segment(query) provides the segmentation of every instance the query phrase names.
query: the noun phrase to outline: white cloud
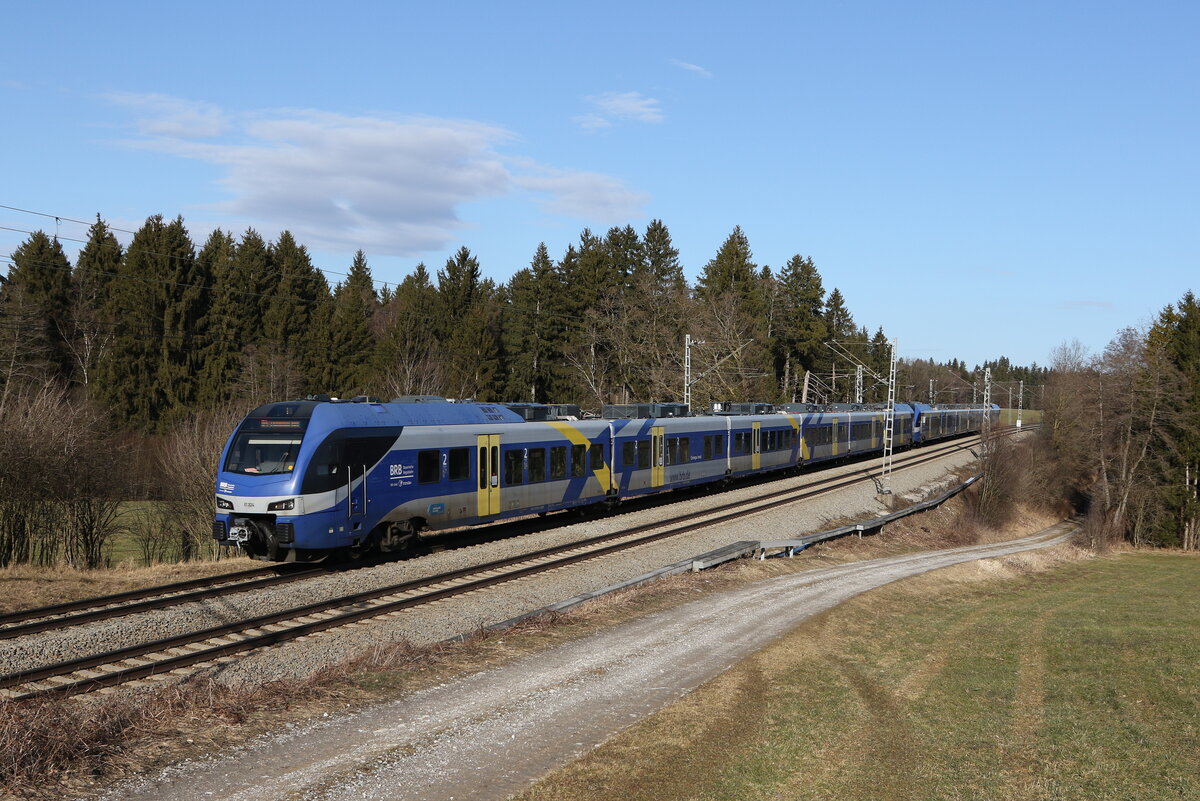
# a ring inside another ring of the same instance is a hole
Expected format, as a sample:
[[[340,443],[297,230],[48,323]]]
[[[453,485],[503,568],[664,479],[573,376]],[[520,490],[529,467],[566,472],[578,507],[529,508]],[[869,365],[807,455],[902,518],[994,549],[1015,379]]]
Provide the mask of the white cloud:
[[[676,59],[672,59],[671,63],[678,68],[693,72],[705,78],[712,78],[712,73],[703,67]]]
[[[600,95],[585,98],[596,109],[586,114],[574,117],[574,121],[586,130],[596,130],[611,127],[613,120],[629,120],[650,123],[660,123],[666,120],[657,99],[644,96],[638,92],[606,92]]]
[[[115,93],[107,95],[108,100],[133,110],[138,116],[137,123],[140,134],[151,136],[162,136],[188,138],[208,138],[221,135],[228,130],[228,123],[223,112],[215,105],[158,94]]]
[[[587,130],[596,130],[611,127],[612,122],[600,114],[591,113],[574,117],[573,120],[583,128]]]
[[[536,192],[543,207],[557,213],[607,222],[636,216],[645,197],[611,176],[552,168],[527,158],[503,155],[496,149],[517,139],[506,129],[471,121],[424,117],[397,118],[353,117],[318,111],[265,111],[229,120],[216,108],[158,96],[143,96],[135,102],[126,97],[117,101],[141,111],[136,125],[142,136],[125,144],[211,163],[224,168],[220,182],[231,195],[217,210],[269,230],[289,229],[314,249],[364,249],[389,255],[414,256],[452,245],[464,225],[457,211],[464,204],[525,189]],[[229,138],[213,138],[228,130]]]
[[[628,187],[613,177],[597,173],[553,169],[542,167],[533,174],[518,176],[514,179],[518,185],[537,194],[546,195],[539,202],[546,211],[587,220],[596,220],[606,223],[626,222],[633,212],[648,201],[648,196]]]

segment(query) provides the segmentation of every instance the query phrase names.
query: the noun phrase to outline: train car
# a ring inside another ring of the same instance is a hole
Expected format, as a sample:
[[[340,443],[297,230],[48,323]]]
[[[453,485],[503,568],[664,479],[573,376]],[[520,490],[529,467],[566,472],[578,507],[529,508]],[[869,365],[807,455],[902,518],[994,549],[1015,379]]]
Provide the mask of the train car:
[[[502,515],[500,473],[508,452],[500,450],[504,432],[523,430],[526,422],[520,415],[496,404],[338,402],[304,400],[267,404],[256,409],[237,427],[222,453],[216,484],[215,538],[223,544],[237,544],[254,557],[273,560],[316,559],[338,549],[400,548],[415,535],[415,526],[465,524]]]
[[[995,425],[999,420],[999,406],[995,404],[985,406],[977,404],[935,405],[914,403],[913,442],[919,444],[982,430],[985,419]]]
[[[882,451],[886,412],[858,407],[761,414],[577,420],[552,419],[540,409],[426,399],[417,402],[381,403],[364,398],[347,401],[310,399],[267,404],[252,411],[231,436],[223,452],[217,479],[213,536],[219,543],[239,546],[255,558],[284,561],[317,559],[335,551],[401,550],[412,544],[421,530],[469,526],[517,516],[548,512]],[[896,406],[894,448],[964,432],[982,421],[984,410]]]

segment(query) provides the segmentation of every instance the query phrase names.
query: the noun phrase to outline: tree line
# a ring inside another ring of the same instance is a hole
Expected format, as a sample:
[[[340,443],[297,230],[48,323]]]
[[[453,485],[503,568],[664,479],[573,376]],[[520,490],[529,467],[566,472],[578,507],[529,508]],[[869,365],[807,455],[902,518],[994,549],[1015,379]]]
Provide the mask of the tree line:
[[[629,226],[611,228],[602,238],[585,229],[556,261],[541,243],[526,266],[501,285],[483,275],[477,258],[464,246],[434,274],[421,263],[396,286],[377,287],[364,253],[356,253],[343,280],[332,286],[288,231],[269,243],[251,228],[239,237],[218,229],[197,250],[181,218],[150,217],[125,249],[99,218],[73,266],[56,238],[36,232],[12,254],[13,266],[0,285],[0,408],[23,387],[54,382],[79,389],[110,412],[119,428],[164,433],[195,410],[317,393],[390,396],[433,394],[483,400],[575,402],[594,410],[608,402],[681,400],[685,334],[699,341],[693,353],[696,405],[721,400],[797,401],[808,373],[812,401],[853,401],[853,371],[825,343],[837,340],[875,375],[887,376],[890,353],[885,332],[857,326],[839,289],[827,292],[813,259],[796,254],[779,270],[755,264],[746,234],[736,227],[690,287],[666,225],[655,219],[641,234]],[[949,376],[936,399],[959,401],[980,368],[915,360],[902,366],[914,399],[924,399],[925,376]],[[866,400],[883,400],[886,391],[869,379]],[[1037,365],[1024,369],[1037,381]]]
[[[1078,342],[1060,346],[1053,355],[1051,379],[1047,385],[1043,434],[1050,456],[1049,465],[1064,486],[1077,495],[1076,505],[1088,504],[1092,523],[1089,534],[1096,545],[1118,540],[1200,550],[1200,304],[1190,290],[1177,303],[1166,306],[1148,327],[1123,329],[1100,354],[1090,356]]]

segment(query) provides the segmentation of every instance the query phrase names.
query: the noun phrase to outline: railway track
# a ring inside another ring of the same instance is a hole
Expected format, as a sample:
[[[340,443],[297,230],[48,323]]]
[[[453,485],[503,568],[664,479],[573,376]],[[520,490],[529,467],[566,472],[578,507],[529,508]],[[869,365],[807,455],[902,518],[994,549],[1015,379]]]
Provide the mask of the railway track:
[[[748,503],[744,501],[721,504],[713,508],[441,574],[327,600],[206,629],[0,676],[0,694],[13,698],[78,694],[174,672],[184,672],[223,662],[239,654],[374,617],[399,613],[406,609],[523,578],[716,525],[746,515],[803,500],[873,479],[874,467],[863,467],[835,477],[821,478],[806,485],[771,491]],[[60,628],[94,620],[169,606],[229,593],[250,591],[272,583],[300,580],[328,570],[303,570],[287,575],[257,579],[247,576],[267,569],[242,572],[243,583],[183,591],[117,608],[105,607],[57,619]],[[905,454],[894,463],[894,471],[914,467],[978,445],[977,436]],[[49,619],[39,631],[55,628],[56,619]]]

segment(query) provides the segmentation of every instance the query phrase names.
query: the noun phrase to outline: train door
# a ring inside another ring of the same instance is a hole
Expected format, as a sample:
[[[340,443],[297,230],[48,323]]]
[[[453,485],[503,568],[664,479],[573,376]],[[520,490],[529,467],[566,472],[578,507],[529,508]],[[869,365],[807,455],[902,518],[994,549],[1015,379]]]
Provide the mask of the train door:
[[[500,435],[496,434],[477,435],[478,471],[477,510],[480,517],[494,516],[500,514],[500,491],[499,476],[500,454],[499,449]]]
[[[757,470],[761,469],[761,422],[752,422],[752,469]]]
[[[830,433],[831,449],[831,457],[837,457],[839,450],[839,422],[837,418],[833,418],[831,421]]]
[[[662,487],[665,482],[665,430],[663,426],[653,426],[651,430],[651,447],[652,465],[651,487]]]

